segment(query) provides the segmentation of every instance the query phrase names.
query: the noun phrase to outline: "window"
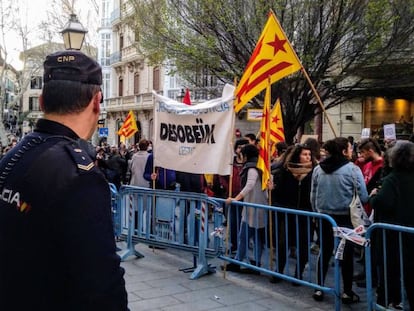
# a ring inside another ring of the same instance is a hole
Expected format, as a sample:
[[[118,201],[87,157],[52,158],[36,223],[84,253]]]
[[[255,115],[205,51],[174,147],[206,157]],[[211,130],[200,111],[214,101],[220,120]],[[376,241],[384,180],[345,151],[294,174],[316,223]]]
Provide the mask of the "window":
[[[160,89],[160,70],[159,66],[157,66],[153,68],[153,88],[155,91],[159,91]]]
[[[100,64],[103,66],[109,66],[110,64],[110,52],[111,52],[110,48],[111,34],[107,33],[103,33],[105,34],[101,34],[101,53]]]
[[[123,34],[120,34],[119,39],[119,50],[121,51],[123,49],[124,45],[124,38]]]
[[[118,89],[118,96],[121,97],[123,96],[123,77],[121,77],[119,78]]]
[[[31,82],[31,89],[42,89],[42,77],[38,77],[40,76],[36,77],[32,77]]]
[[[104,99],[106,99],[110,98],[110,74],[108,73],[104,73],[103,76],[103,81],[102,86],[103,84]]]
[[[135,73],[134,76],[134,93],[135,95],[139,94],[139,81],[140,75],[137,73]]]
[[[39,102],[39,98],[37,97],[29,97],[29,111],[40,111]]]

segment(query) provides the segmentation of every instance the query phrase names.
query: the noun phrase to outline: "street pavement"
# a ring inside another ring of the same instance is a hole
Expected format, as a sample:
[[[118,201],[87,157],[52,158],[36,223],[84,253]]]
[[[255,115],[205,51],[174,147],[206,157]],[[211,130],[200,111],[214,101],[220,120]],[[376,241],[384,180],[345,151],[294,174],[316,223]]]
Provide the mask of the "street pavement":
[[[317,302],[312,299],[313,289],[305,286],[297,287],[286,281],[276,284],[271,284],[267,276],[232,272],[226,272],[226,278],[219,267],[223,262],[216,258],[208,261],[211,265],[217,267],[217,272],[207,275],[195,280],[190,279],[191,273],[184,273],[179,269],[193,267],[193,258],[191,254],[183,251],[172,249],[150,249],[146,244],[139,244],[135,248],[146,257],[139,259],[130,256],[122,265],[126,269],[125,278],[129,301],[129,307],[131,311],[155,310],[170,311],[178,310],[182,311],[215,310],[225,311],[230,310],[244,311],[251,310],[257,311],[266,310],[334,310],[334,297],[326,295],[323,302]],[[361,303],[348,306],[343,304],[342,310],[367,310],[365,291],[355,287],[355,291],[361,295]],[[328,274],[327,283],[332,276],[332,273]]]

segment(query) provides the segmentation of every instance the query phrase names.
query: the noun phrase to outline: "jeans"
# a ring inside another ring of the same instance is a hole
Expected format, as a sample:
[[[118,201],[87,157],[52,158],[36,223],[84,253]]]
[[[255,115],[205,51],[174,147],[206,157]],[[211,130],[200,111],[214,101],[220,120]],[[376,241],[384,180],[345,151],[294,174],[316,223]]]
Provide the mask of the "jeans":
[[[254,257],[257,265],[260,266],[261,257],[262,253],[263,245],[263,233],[264,229],[258,229],[248,226],[247,222],[242,222],[240,228],[238,240],[238,247],[235,259],[240,260],[238,261],[243,261],[246,257],[247,250],[250,237],[252,237],[254,242]]]

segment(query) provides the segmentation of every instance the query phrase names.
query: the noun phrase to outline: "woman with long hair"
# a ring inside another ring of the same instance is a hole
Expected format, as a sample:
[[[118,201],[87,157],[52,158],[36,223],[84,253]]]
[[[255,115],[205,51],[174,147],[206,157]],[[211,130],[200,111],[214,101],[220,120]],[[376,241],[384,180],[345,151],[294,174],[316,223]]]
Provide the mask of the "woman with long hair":
[[[361,170],[351,162],[353,149],[351,144],[346,137],[338,137],[328,141],[324,144],[324,148],[328,154],[325,160],[321,161],[320,163],[314,170],[312,178],[311,195],[311,202],[313,210],[331,216],[336,222],[339,227],[353,228],[350,216],[350,210],[349,206],[353,197],[354,190],[355,186],[361,201],[364,203],[368,201],[368,195]],[[345,304],[359,302],[359,296],[352,291],[353,265],[354,246],[349,241],[345,245],[341,267],[343,282],[343,287],[342,302]],[[334,236],[331,223],[322,219],[322,230],[321,242],[322,246],[318,261],[317,268],[319,268],[322,260],[322,265],[323,271],[317,271],[318,285],[323,284],[326,276],[334,245]],[[313,298],[318,301],[323,300],[323,292],[319,290],[315,290]]]
[[[310,202],[311,179],[313,170],[316,164],[316,161],[312,154],[310,146],[303,144],[295,146],[288,156],[279,175],[274,177],[274,188],[272,192],[272,205],[280,207],[309,211],[313,211]],[[284,215],[279,215],[275,214],[273,223],[278,223],[278,241],[277,250],[278,272],[283,273],[287,258],[286,247],[296,247],[296,251],[299,269],[295,271],[295,277],[301,279],[303,271],[308,260],[308,241],[312,241],[312,228],[308,225],[308,221],[307,217],[301,216],[288,215],[286,225]],[[278,282],[277,278],[273,277],[270,282]]]

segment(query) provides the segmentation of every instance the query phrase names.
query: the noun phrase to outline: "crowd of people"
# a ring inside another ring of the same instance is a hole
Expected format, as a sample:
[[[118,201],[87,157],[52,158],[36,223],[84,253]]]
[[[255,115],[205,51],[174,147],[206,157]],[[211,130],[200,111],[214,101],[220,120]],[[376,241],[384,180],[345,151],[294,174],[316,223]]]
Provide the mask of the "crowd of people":
[[[180,184],[182,191],[199,192],[226,199],[225,222],[229,221],[229,248],[238,261],[246,260],[249,241],[253,241],[254,264],[260,266],[262,253],[265,246],[266,217],[263,210],[238,206],[230,207],[233,200],[268,205],[268,192],[271,196],[271,204],[275,206],[323,213],[332,217],[340,227],[352,228],[349,205],[355,189],[364,205],[365,212],[373,221],[412,226],[407,195],[414,176],[414,144],[410,141],[391,142],[381,147],[375,139],[365,139],[358,143],[354,142],[352,137],[338,137],[321,144],[313,138],[308,138],[304,143],[289,146],[284,143],[278,143],[271,167],[272,179],[267,190],[262,190],[261,183],[262,172],[256,167],[259,151],[257,140],[253,134],[237,139],[234,144],[233,174],[231,179],[227,176],[182,173],[162,168],[153,168],[153,156],[151,142],[144,139],[127,151],[123,144],[119,148],[97,147],[98,165],[104,172],[109,180],[117,185],[126,184],[159,189],[175,189],[176,182]],[[276,271],[283,273],[286,263],[286,250],[296,251],[299,257],[294,277],[301,279],[308,260],[308,248],[321,249],[317,267],[322,267],[323,271],[317,272],[318,284],[324,284],[334,246],[334,236],[331,224],[322,220],[322,228],[308,227],[306,217],[289,215],[286,221],[280,217],[276,219],[280,235],[287,234],[290,238],[272,242],[280,243]],[[401,307],[402,298],[399,288],[399,259],[394,255],[397,250],[396,236],[387,237],[387,276],[383,276],[381,247],[373,257],[373,281],[378,293],[378,303],[385,304],[385,296],[394,308]],[[342,303],[347,304],[359,302],[360,298],[352,289],[354,280],[358,280],[358,286],[364,286],[365,268],[362,260],[362,273],[354,273],[355,252],[359,250],[350,242],[345,245],[341,266],[343,285]],[[408,266],[412,260],[404,260],[408,268],[404,268],[407,294],[413,289],[408,272],[414,270]],[[323,300],[325,294],[317,289],[312,296],[317,301]],[[236,264],[227,264],[227,270],[240,271],[241,267]],[[410,259],[412,255],[407,247],[403,255]],[[307,236],[315,237],[310,246]],[[278,277],[272,277],[270,282],[279,282]],[[117,170],[117,177],[113,177],[112,170]],[[291,245],[281,245],[287,241],[292,241]],[[319,239],[318,234],[322,234],[323,239]],[[408,243],[408,237],[403,244]]]
[[[126,184],[143,187],[202,193],[225,199],[227,205],[224,211],[229,232],[230,250],[238,261],[247,260],[249,241],[253,241],[254,257],[250,263],[261,266],[263,249],[267,246],[279,245],[276,272],[282,273],[286,268],[287,249],[296,250],[298,263],[295,272],[296,279],[302,279],[310,249],[318,254],[318,265],[324,270],[317,273],[318,285],[324,284],[334,246],[333,226],[326,220],[309,225],[306,216],[276,217],[276,212],[267,217],[264,210],[232,203],[238,201],[263,205],[270,203],[278,207],[321,213],[331,216],[340,227],[353,228],[349,207],[355,191],[363,203],[366,215],[375,222],[383,222],[410,227],[414,226],[414,213],[411,208],[411,192],[414,187],[414,144],[412,140],[387,142],[383,147],[371,138],[355,143],[352,137],[338,137],[321,144],[311,137],[303,143],[289,146],[282,142],[277,144],[271,168],[272,177],[266,189],[262,188],[262,172],[257,166],[259,151],[256,135],[250,134],[238,138],[234,144],[233,176],[194,174],[154,166],[154,157],[151,141],[143,139],[128,149],[124,143],[117,146],[101,145],[93,149],[87,142],[95,131],[100,112],[102,75],[100,65],[79,51],[62,51],[47,56],[44,65],[44,86],[40,102],[45,116],[37,122],[35,131],[6,147],[0,166],[0,185],[2,196],[0,203],[0,310],[128,310],[123,268],[120,264],[113,235],[108,181],[119,187]],[[403,234],[402,262],[398,257],[399,235],[390,234],[384,242],[383,235],[373,235],[372,241],[376,246],[371,263],[378,304],[401,310],[403,297],[399,288],[401,270],[408,303],[414,308],[414,252],[412,248],[414,237]],[[347,242],[344,247],[341,268],[343,284],[342,303],[347,304],[359,302],[359,297],[352,289],[354,278],[354,244]],[[279,230],[275,236],[284,236],[279,240],[272,240],[266,245],[268,220],[274,220]],[[316,289],[312,297],[318,301],[324,300],[324,293]],[[20,290],[23,283],[29,289],[21,300]],[[228,264],[228,270],[240,271],[240,265]],[[61,261],[50,261],[49,254],[57,255]],[[279,282],[280,278],[272,277],[271,282]],[[399,262],[405,264],[400,271]]]
[[[233,180],[233,194],[227,190],[219,192],[229,205],[234,201],[242,201],[259,204],[268,204],[267,192],[270,188],[272,206],[323,213],[332,217],[340,227],[353,228],[349,206],[355,190],[364,204],[364,211],[371,221],[409,226],[413,226],[414,222],[409,205],[410,190],[414,181],[414,145],[412,141],[403,141],[389,142],[381,147],[375,139],[365,139],[358,143],[354,142],[352,137],[338,137],[320,144],[314,139],[310,138],[302,144],[287,146],[284,142],[276,145],[277,154],[272,163],[272,180],[267,190],[262,190],[260,182],[262,173],[256,166],[258,152],[251,147],[258,144],[248,135],[243,139],[239,139],[235,144],[234,174],[238,174],[242,178]],[[332,225],[326,221],[321,222],[322,229],[307,226],[306,217],[289,215],[286,220],[282,217],[275,218],[281,235],[288,235],[276,242],[279,246],[276,271],[283,273],[286,263],[286,249],[295,246],[299,258],[294,277],[301,279],[304,268],[308,261],[308,249],[321,244],[317,267],[322,267],[324,271],[317,271],[318,284],[324,284],[334,246],[334,236]],[[239,224],[230,226],[230,243],[231,251],[235,251],[235,259],[241,261],[246,259],[246,248],[249,239],[253,242],[254,258],[249,261],[256,266],[260,266],[262,250],[265,246],[263,231],[266,225],[262,211],[253,208],[243,207],[241,212],[231,208],[233,215],[228,215],[228,219]],[[372,269],[373,283],[377,290],[377,303],[397,309],[403,308],[399,280],[398,236],[391,233],[387,238],[387,275],[383,274],[384,256],[382,247],[376,248],[373,255]],[[343,285],[342,302],[346,304],[358,303],[360,298],[352,289],[354,280],[358,280],[358,286],[365,287],[365,267],[362,259],[363,272],[354,274],[355,249],[353,243],[349,242],[345,244],[341,265]],[[407,245],[413,240],[405,235],[403,244],[404,270],[404,284],[409,303],[413,305],[412,297],[412,269],[414,254]],[[312,297],[319,302],[324,299],[324,293],[316,289]],[[231,263],[225,267],[231,271],[241,271],[241,266]],[[378,246],[382,244],[381,236],[373,235]],[[308,236],[315,237],[311,246],[308,242]],[[279,282],[280,278],[272,277],[270,282]],[[281,243],[288,243],[293,242],[287,248]],[[228,182],[219,185],[228,188]],[[322,235],[323,239],[319,239],[318,234]]]

